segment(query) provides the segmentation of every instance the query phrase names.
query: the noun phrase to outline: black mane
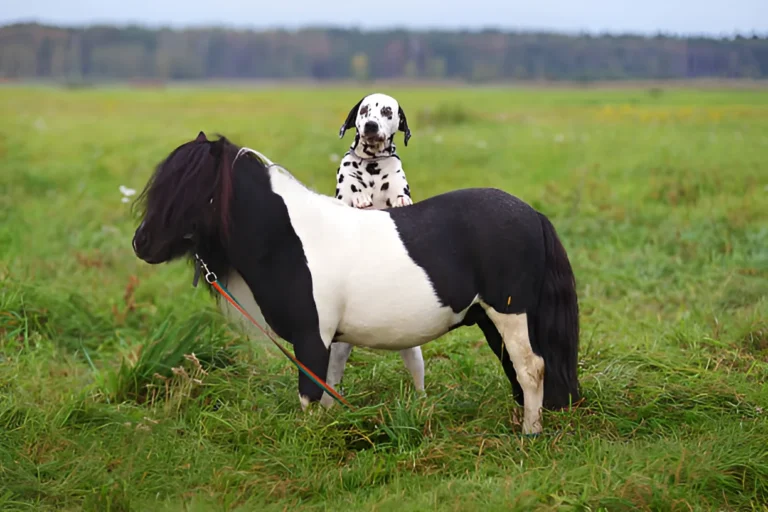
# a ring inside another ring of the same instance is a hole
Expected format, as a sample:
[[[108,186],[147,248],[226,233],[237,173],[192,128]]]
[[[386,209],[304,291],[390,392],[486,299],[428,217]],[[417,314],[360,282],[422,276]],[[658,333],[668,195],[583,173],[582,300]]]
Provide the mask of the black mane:
[[[192,208],[202,209],[208,204],[215,204],[214,210],[220,216],[217,223],[221,228],[221,234],[226,238],[228,230],[228,209],[232,194],[232,161],[240,148],[221,135],[215,140],[208,140],[202,132],[196,139],[179,146],[159,164],[143,190],[133,204],[134,211],[146,218],[160,219],[165,225],[182,225],[184,220],[183,216]]]

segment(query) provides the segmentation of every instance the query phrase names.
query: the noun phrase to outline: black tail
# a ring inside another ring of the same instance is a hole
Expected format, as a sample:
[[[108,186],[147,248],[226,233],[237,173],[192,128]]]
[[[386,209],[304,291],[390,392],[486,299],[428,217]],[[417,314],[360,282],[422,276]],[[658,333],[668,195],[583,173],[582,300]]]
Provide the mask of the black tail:
[[[561,409],[577,402],[580,398],[577,373],[577,364],[579,333],[579,315],[575,279],[567,254],[551,222],[539,212],[544,236],[545,252],[545,272],[537,309],[533,314],[529,314],[528,321],[532,347],[545,360],[544,395],[544,407],[548,409]]]

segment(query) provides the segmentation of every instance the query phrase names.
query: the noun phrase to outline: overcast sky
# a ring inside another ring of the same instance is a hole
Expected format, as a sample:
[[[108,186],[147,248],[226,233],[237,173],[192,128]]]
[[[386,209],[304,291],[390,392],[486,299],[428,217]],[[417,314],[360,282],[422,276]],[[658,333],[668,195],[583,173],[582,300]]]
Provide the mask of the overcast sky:
[[[292,28],[311,25],[370,28],[467,28],[538,29],[562,31],[616,32],[732,35],[737,32],[768,34],[768,0],[448,0],[438,1],[392,0],[371,1],[357,0],[37,0],[0,0],[0,24],[22,21],[34,21],[71,25],[102,23],[184,26],[201,25],[221,25],[252,28],[281,27]]]

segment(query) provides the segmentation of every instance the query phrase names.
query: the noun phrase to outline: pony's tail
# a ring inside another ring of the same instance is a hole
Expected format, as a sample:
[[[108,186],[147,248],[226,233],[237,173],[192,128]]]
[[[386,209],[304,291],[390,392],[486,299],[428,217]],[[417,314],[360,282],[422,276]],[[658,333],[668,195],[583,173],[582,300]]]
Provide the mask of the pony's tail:
[[[544,393],[543,404],[545,408],[555,410],[565,408],[580,400],[577,372],[577,361],[579,337],[579,315],[575,279],[567,254],[557,235],[554,227],[547,217],[539,213],[544,237],[545,263],[545,271],[538,306],[534,314],[528,316],[529,331],[533,348],[545,360]]]

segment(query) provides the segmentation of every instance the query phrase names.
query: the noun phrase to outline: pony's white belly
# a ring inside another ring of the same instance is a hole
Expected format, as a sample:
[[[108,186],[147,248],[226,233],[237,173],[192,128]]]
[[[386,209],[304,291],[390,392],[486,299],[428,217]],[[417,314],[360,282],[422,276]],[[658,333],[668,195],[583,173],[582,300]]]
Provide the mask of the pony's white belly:
[[[395,302],[388,304],[379,303],[375,306],[360,304],[348,308],[339,325],[337,340],[349,343],[356,346],[388,350],[397,350],[418,346],[433,340],[446,333],[454,325],[461,321],[465,313],[457,314],[447,307],[422,308],[414,309]]]
[[[463,320],[467,310],[456,313],[449,307],[441,305],[425,272],[409,258],[390,254],[389,265],[366,265],[354,268],[346,276],[346,291],[335,339],[357,346],[391,350],[396,350],[418,346],[433,340],[446,333],[450,328]]]

